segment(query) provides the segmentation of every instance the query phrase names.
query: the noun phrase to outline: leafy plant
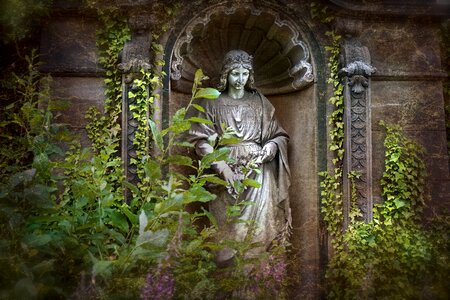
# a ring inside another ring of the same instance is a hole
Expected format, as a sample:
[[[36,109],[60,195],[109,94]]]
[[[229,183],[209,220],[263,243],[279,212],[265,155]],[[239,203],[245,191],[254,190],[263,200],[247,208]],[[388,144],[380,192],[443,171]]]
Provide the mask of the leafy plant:
[[[325,34],[332,38],[332,45],[325,47],[326,51],[330,54],[328,65],[330,69],[330,77],[327,82],[332,85],[333,90],[333,94],[328,100],[332,104],[334,109],[328,118],[328,123],[331,128],[329,132],[330,142],[329,149],[333,154],[332,162],[334,167],[332,172],[320,172],[319,174],[323,179],[320,184],[321,188],[321,211],[328,231],[333,237],[332,243],[338,248],[341,243],[340,239],[344,224],[343,203],[342,180],[344,175],[342,165],[344,154],[344,126],[343,117],[344,109],[343,86],[338,75],[341,36],[333,31],[329,31]]]
[[[329,294],[330,298],[345,299],[375,298],[380,299],[417,299],[426,293],[428,298],[444,299],[448,296],[448,289],[442,288],[442,275],[449,272],[448,265],[444,267],[445,262],[449,257],[446,251],[448,244],[443,236],[437,236],[432,233],[420,223],[420,214],[423,203],[422,189],[424,182],[424,168],[421,149],[414,141],[405,137],[398,126],[393,126],[382,123],[386,130],[385,149],[385,170],[381,184],[383,190],[384,202],[375,207],[373,220],[367,224],[354,218],[350,223],[348,229],[342,233],[341,240],[329,264],[327,272],[327,278],[330,289]],[[440,230],[449,226],[448,222],[439,224]],[[433,272],[439,269],[439,273]]]
[[[27,72],[23,74],[12,74],[16,82],[16,93],[20,95],[19,100],[12,103],[2,110],[0,159],[1,165],[0,186],[1,252],[1,297],[27,298],[40,294],[60,295],[62,292],[52,287],[51,283],[54,277],[49,274],[57,259],[43,259],[35,248],[44,247],[54,236],[39,233],[34,231],[32,220],[36,218],[38,214],[47,215],[53,211],[58,181],[60,177],[57,171],[58,160],[65,153],[57,144],[69,137],[63,126],[53,122],[54,111],[61,108],[58,102],[53,101],[49,96],[49,89],[50,77],[43,77],[38,71],[37,56],[34,50],[30,56],[25,57],[28,67]]]

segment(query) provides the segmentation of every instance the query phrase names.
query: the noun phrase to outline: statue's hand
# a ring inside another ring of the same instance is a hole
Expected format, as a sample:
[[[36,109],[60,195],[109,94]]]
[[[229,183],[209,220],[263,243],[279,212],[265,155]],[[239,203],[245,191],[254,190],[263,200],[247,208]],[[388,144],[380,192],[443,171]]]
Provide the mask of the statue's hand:
[[[262,153],[261,162],[264,163],[268,162],[274,159],[278,151],[278,147],[276,143],[272,142],[270,142],[263,146]]]
[[[213,163],[213,167],[220,176],[231,185],[233,186],[233,184],[236,179],[236,175],[235,174],[230,167],[225,161],[220,161]]]
[[[229,185],[233,186],[235,179],[235,175],[231,168],[228,166],[222,170],[221,174],[224,180],[228,182]]]

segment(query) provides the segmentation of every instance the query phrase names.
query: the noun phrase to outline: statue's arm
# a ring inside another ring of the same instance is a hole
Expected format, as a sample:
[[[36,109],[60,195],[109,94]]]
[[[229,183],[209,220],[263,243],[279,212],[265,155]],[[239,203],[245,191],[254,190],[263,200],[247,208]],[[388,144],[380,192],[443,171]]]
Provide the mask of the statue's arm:
[[[289,139],[289,137],[283,128],[279,124],[277,120],[274,117],[270,122],[269,130],[270,134],[267,134],[268,138],[263,145],[263,151],[264,155],[262,161],[263,162],[268,162],[274,159],[277,153],[283,148],[287,146]]]
[[[196,153],[200,158],[214,151],[213,146],[208,142],[208,138],[213,135],[217,133],[215,129],[214,125],[209,125],[201,123],[194,123],[191,128],[189,132],[190,137],[190,141],[195,145],[195,149]],[[235,178],[235,174],[230,167],[225,161],[214,162],[210,167],[226,181],[232,184]],[[204,104],[205,112],[198,112],[198,116],[202,118],[210,120],[214,123],[214,117],[211,112],[209,104]]]
[[[275,157],[278,151],[278,147],[276,143],[271,141],[268,141],[263,147],[262,152],[263,154],[261,158],[261,162],[264,163],[272,161]]]
[[[231,184],[232,184],[235,179],[235,175],[234,173],[228,164],[224,161],[219,161],[212,163],[211,168],[218,174],[226,181]],[[202,139],[197,141],[196,146],[196,152],[201,158],[205,155],[214,151],[214,148],[209,144],[207,140]]]

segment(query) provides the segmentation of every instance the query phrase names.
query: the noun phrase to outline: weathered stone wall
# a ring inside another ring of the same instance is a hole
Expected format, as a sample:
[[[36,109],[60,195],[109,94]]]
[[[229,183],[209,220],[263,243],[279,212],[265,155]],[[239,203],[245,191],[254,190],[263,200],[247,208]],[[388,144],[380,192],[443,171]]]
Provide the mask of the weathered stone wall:
[[[74,133],[80,134],[82,145],[89,145],[85,129],[87,122],[85,118],[86,111],[91,107],[95,106],[102,109],[104,100],[104,86],[102,76],[102,70],[97,61],[96,38],[97,21],[91,17],[75,14],[58,14],[48,21],[44,28],[41,40],[41,57],[43,64],[41,70],[52,75],[52,95],[57,99],[67,101],[68,110],[64,111],[57,120],[68,125]]]
[[[317,175],[319,171],[317,163],[317,152],[318,146],[317,137],[318,133],[317,120],[317,106],[314,86],[300,92],[285,95],[273,96],[269,98],[275,108],[278,120],[290,136],[288,151],[289,160],[291,171],[291,180],[290,197],[293,220],[293,234],[291,240],[293,247],[293,254],[298,263],[294,271],[300,276],[299,286],[303,289],[298,288],[297,295],[302,295],[303,299],[313,296],[312,290],[317,291],[317,283],[320,277],[319,262],[320,245],[319,238],[319,200]]]
[[[367,46],[371,54],[372,64],[378,71],[372,76],[371,91],[371,103],[373,139],[373,184],[376,201],[381,201],[380,180],[383,170],[383,158],[384,152],[383,143],[384,133],[379,123],[380,119],[393,124],[400,124],[408,135],[416,139],[426,150],[427,181],[426,186],[427,199],[430,209],[442,212],[444,207],[450,207],[450,187],[449,164],[447,150],[444,104],[442,81],[446,79],[446,74],[442,72],[439,31],[439,23],[427,20],[403,18],[380,21],[366,21],[361,36],[362,43]]]

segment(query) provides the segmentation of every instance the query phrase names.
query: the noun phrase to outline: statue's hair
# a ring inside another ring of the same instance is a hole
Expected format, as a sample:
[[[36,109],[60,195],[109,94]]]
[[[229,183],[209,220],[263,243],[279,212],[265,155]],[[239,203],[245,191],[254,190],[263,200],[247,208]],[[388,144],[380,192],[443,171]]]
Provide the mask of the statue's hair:
[[[217,89],[222,92],[227,89],[228,77],[229,72],[236,68],[242,67],[249,70],[249,77],[247,82],[244,88],[249,91],[255,91],[254,82],[254,73],[252,63],[253,57],[246,52],[242,50],[231,50],[226,54],[223,62],[222,67],[219,84]]]

